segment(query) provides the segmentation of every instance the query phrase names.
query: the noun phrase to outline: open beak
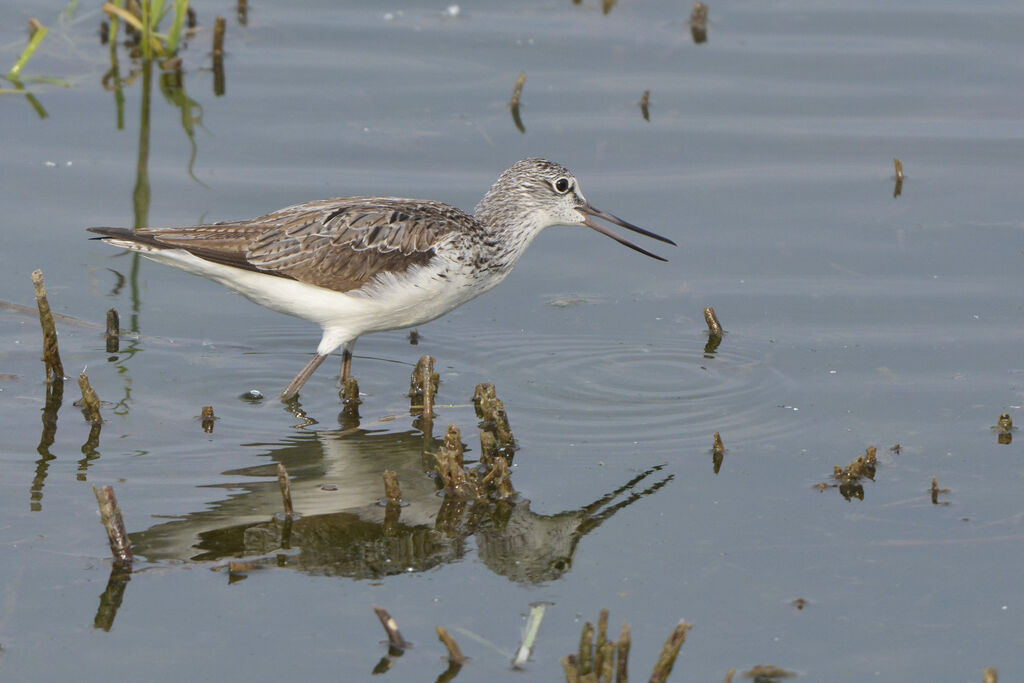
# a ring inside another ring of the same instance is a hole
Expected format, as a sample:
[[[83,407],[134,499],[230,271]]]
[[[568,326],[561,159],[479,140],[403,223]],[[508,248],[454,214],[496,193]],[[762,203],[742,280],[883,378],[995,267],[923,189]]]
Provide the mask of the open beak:
[[[632,231],[677,247],[675,242],[667,238],[629,223],[611,214],[585,203],[576,209],[586,216],[583,224],[642,254],[660,261],[668,261],[666,259],[646,250],[617,234],[603,225],[593,220],[593,218],[599,218],[605,221]]]

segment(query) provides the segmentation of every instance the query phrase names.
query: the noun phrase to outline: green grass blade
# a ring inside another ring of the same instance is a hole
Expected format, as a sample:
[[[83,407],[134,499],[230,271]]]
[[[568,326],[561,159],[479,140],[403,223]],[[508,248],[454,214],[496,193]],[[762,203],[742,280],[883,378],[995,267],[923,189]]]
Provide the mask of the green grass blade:
[[[48,32],[47,27],[40,25],[32,36],[28,44],[16,62],[7,75],[7,80],[15,80],[18,76]]]
[[[182,29],[187,16],[188,6],[188,0],[175,0],[174,8],[175,12],[172,24],[168,33],[167,42],[167,50],[169,54],[173,55],[177,53]]]

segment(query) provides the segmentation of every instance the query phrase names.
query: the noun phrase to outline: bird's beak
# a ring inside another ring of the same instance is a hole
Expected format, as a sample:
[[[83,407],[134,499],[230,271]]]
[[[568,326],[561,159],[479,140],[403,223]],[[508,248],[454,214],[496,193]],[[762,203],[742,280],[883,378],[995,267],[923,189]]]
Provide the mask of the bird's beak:
[[[577,211],[581,212],[585,217],[583,224],[642,254],[660,261],[668,260],[644,249],[619,235],[603,225],[593,220],[593,218],[599,218],[605,221],[646,236],[677,247],[675,242],[670,239],[627,222],[609,213],[592,206],[585,202],[582,206],[577,207]]]

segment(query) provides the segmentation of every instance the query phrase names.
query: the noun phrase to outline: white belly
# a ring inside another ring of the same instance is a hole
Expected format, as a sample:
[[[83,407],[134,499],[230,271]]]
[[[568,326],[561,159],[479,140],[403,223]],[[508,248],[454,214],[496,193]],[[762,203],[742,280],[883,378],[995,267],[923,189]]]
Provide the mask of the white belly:
[[[290,279],[232,267],[204,260],[184,250],[166,249],[155,251],[139,251],[147,258],[214,281],[258,304],[276,311],[319,323],[324,329],[324,337],[318,350],[327,353],[363,334],[415,326],[431,321],[487,291],[502,281],[508,272],[491,272],[482,277],[470,277],[467,270],[436,256],[427,266],[414,266],[402,274],[384,273],[357,290],[342,293]]]

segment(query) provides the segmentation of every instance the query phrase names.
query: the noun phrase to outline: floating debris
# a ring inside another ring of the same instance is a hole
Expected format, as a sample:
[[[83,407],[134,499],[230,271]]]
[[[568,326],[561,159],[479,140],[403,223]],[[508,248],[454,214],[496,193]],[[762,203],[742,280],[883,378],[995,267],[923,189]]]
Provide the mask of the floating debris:
[[[482,481],[487,488],[494,493],[494,497],[500,500],[503,500],[514,497],[515,493],[511,483],[511,474],[509,468],[508,461],[502,457],[494,459]]]
[[[223,65],[224,47],[224,39],[226,24],[225,19],[221,16],[217,16],[215,20],[213,35],[213,40],[212,63],[214,76],[213,83],[214,94],[219,97],[224,95],[226,91],[226,79]]]
[[[798,610],[802,610],[808,605],[808,601],[802,598],[798,598],[793,600],[791,604]]]
[[[607,16],[610,13],[617,1],[618,0],[602,0],[602,13]]]
[[[402,504],[402,495],[397,473],[391,470],[385,470],[382,474],[385,490],[385,502],[388,504]]]
[[[435,455],[436,469],[446,494],[461,498],[476,498],[478,492],[471,482],[463,466],[463,450],[460,433],[457,427],[453,424],[448,427],[441,450]]]
[[[661,653],[650,678],[650,683],[664,683],[670,674],[679,651],[685,642],[688,632],[693,626],[684,621],[680,621],[668,638],[663,646]]]
[[[64,368],[59,354],[57,334],[54,326],[53,315],[48,302],[42,271],[38,269],[32,272],[31,276],[43,334],[43,360],[45,365],[46,377],[46,382],[63,381],[64,377]]]
[[[283,503],[285,517],[290,519],[294,513],[291,495],[289,475],[283,463],[278,463],[277,468],[277,476],[280,486]]]
[[[547,603],[539,602],[531,605],[531,608],[524,631],[523,640],[511,662],[512,667],[518,670],[522,670],[529,659],[546,609]]]
[[[259,391],[255,389],[252,389],[240,395],[239,398],[245,401],[252,402],[259,402],[264,399],[264,395]]]
[[[476,413],[483,423],[481,427],[484,432],[490,432],[493,436],[493,446],[490,439],[481,435],[482,461],[487,457],[493,457],[493,454],[500,454],[510,459],[515,449],[515,441],[503,403],[496,395],[496,391],[494,385],[490,383],[480,383],[476,387],[473,398]]]
[[[693,40],[695,44],[704,44],[707,40],[708,6],[698,0],[694,5],[691,12],[689,23]]]
[[[993,667],[989,667],[983,670],[983,683],[998,683],[998,677],[997,670]]]
[[[525,128],[521,119],[519,109],[521,97],[521,93],[526,79],[526,72],[522,71],[517,78],[509,105],[514,123],[519,132],[525,134]]]
[[[997,440],[999,444],[1006,445],[1012,443],[1012,434],[1015,428],[1013,424],[1012,416],[1008,413],[1004,413],[998,416],[997,424],[991,428],[997,432]]]
[[[203,406],[201,410],[201,424],[204,432],[208,433],[212,433],[216,419],[213,408],[212,406]]]
[[[78,378],[78,383],[80,387],[82,395],[81,404],[85,415],[88,420],[94,424],[102,424],[102,417],[100,413],[100,401],[94,389],[91,386],[87,374],[83,371]]]
[[[719,473],[721,465],[724,459],[724,455],[726,451],[719,432],[715,432],[713,436],[712,456],[713,456],[714,473],[717,475]]]
[[[623,624],[618,641],[607,640],[607,628],[608,610],[602,610],[598,621],[596,645],[594,641],[595,628],[588,620],[583,627],[578,651],[561,659],[567,683],[586,681],[611,681],[614,675],[616,681],[628,681],[628,657],[631,644],[629,624]],[[664,683],[670,674],[676,658],[692,626],[684,621],[680,621],[664,644],[658,661],[649,679],[653,683]]]
[[[938,495],[949,494],[951,489],[945,488],[939,488],[937,482],[937,478],[933,475],[931,482],[930,492],[932,505],[949,505],[949,502],[940,502],[938,499]]]
[[[704,349],[705,355],[710,356],[714,354],[721,343],[725,333],[719,321],[716,313],[713,307],[705,307],[703,311],[708,330],[709,337]]]
[[[439,639],[445,646],[448,652],[449,662],[461,666],[466,660],[455,640],[445,628],[441,626],[437,626],[436,631]]]
[[[845,468],[834,466],[833,477],[838,483],[838,487],[841,494],[848,501],[855,498],[863,501],[864,493],[863,486],[860,482],[864,478],[874,481],[877,461],[877,449],[873,446],[869,446],[864,456],[860,456],[848,464]],[[818,484],[819,490],[823,490],[828,484]]]
[[[774,679],[795,677],[797,674],[772,665],[759,665],[743,673],[743,677],[751,678],[760,683],[769,683]]]
[[[237,0],[237,18],[239,25],[246,26],[248,18],[248,5],[247,0]]]
[[[107,533],[110,547],[115,562],[130,568],[133,558],[131,547],[124,523],[122,514],[111,486],[98,487],[94,485],[92,488],[99,506],[101,521]]]
[[[409,331],[409,343],[414,346],[419,344],[420,336],[417,330],[414,329]]]
[[[902,163],[900,159],[894,157],[895,175],[894,198],[899,197],[902,191],[903,178],[904,178]]]
[[[222,56],[224,52],[224,39],[226,27],[226,20],[221,16],[217,16],[215,19],[213,37],[213,57]]]
[[[431,419],[434,415],[433,410],[435,393],[437,393],[439,384],[439,374],[434,371],[434,358],[428,355],[424,355],[418,360],[410,379],[410,390],[408,395],[411,399],[410,410],[415,414],[422,414],[424,418]]]
[[[403,638],[393,617],[389,614],[387,610],[375,605],[373,609],[379,619],[387,634],[389,642],[389,647],[398,653],[402,652],[411,645]]]
[[[717,315],[713,307],[705,307],[703,310],[705,319],[709,332],[709,336],[721,338],[724,334],[723,329],[717,317]]]
[[[640,100],[639,103],[642,115],[645,121],[650,121],[649,114],[649,109],[650,89],[644,91]]]
[[[343,405],[343,412],[347,417],[358,419],[359,415],[358,408],[362,401],[359,397],[359,385],[355,378],[350,376],[345,379],[340,393],[340,397]]]
[[[117,353],[119,349],[120,332],[119,317],[116,309],[112,308],[106,312],[106,332],[105,345],[107,353]]]

